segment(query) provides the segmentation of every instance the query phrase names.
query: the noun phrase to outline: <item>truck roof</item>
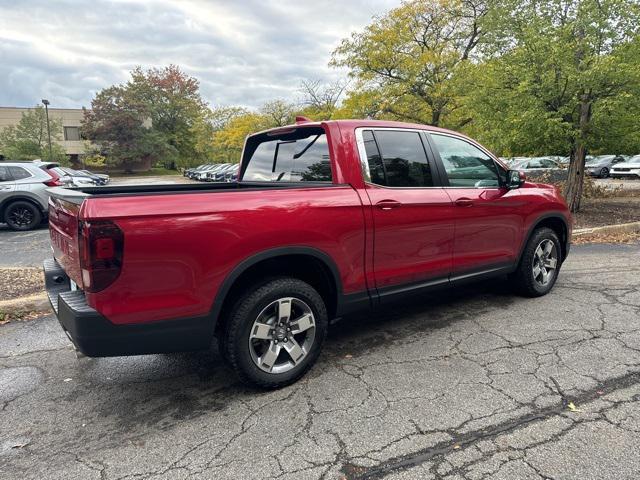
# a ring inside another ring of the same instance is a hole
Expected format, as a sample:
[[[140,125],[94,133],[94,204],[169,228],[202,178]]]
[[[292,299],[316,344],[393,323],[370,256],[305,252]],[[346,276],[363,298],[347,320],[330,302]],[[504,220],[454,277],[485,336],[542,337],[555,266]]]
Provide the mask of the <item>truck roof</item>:
[[[388,120],[360,119],[341,119],[337,120],[315,121],[303,121],[283,126],[276,127],[257,132],[254,135],[281,130],[286,130],[299,127],[322,127],[323,125],[336,124],[341,127],[350,128],[368,127],[404,128],[413,128],[445,133],[450,133],[460,135],[460,133],[447,129],[430,125]]]
[[[306,127],[322,127],[326,125],[336,124],[341,128],[348,130],[358,128],[364,128],[368,127],[375,128],[409,128],[426,130],[436,132],[454,134],[469,140],[474,144],[478,144],[478,142],[459,132],[439,127],[429,125],[389,120],[359,119],[341,119],[337,120],[315,121],[299,121],[293,124],[268,129],[249,135],[251,136],[264,134],[270,132],[286,131],[293,128]]]

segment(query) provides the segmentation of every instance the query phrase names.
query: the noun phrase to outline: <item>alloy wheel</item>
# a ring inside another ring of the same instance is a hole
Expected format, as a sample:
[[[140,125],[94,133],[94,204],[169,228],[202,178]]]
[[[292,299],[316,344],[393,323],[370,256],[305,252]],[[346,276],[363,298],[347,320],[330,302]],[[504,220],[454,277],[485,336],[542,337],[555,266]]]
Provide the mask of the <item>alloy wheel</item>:
[[[534,280],[541,286],[546,286],[553,280],[557,267],[558,259],[557,250],[554,242],[548,238],[540,242],[534,252],[533,268],[532,268]]]
[[[8,221],[13,225],[17,227],[25,227],[30,226],[34,219],[34,214],[32,210],[26,207],[15,207],[10,210],[8,217]]]
[[[251,357],[255,365],[265,372],[277,374],[288,372],[301,363],[307,356],[315,340],[315,317],[310,307],[302,300],[292,297],[285,297],[272,302],[259,313],[251,328],[248,341]]]

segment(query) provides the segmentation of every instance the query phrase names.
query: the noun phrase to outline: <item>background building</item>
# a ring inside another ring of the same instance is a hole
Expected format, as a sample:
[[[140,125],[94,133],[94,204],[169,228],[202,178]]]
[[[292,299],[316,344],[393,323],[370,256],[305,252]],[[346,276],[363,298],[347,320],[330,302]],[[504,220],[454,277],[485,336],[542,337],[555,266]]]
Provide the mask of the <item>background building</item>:
[[[83,116],[83,109],[72,109],[50,108],[48,110],[50,119],[57,119],[62,122],[63,129],[62,138],[58,141],[53,140],[63,147],[67,155],[69,155],[71,162],[75,164],[78,162],[78,156],[84,154],[86,146],[84,141],[80,138],[80,127]],[[23,113],[33,108],[9,107],[0,107],[0,130],[11,125],[15,126],[20,122]]]

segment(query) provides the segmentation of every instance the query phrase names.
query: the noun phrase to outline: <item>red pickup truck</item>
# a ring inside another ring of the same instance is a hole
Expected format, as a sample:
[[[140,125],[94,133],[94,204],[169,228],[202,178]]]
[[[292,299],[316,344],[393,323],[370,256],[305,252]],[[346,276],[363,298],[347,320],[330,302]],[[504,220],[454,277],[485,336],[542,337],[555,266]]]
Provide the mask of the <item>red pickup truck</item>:
[[[529,296],[545,295],[552,288],[570,247],[571,219],[565,203],[555,187],[527,182],[521,172],[511,171],[482,146],[461,134],[433,127],[395,122],[347,120],[316,122],[300,119],[296,124],[249,135],[242,156],[238,183],[194,184],[51,189],[49,219],[54,258],[44,262],[46,288],[61,325],[78,350],[89,356],[129,355],[207,349],[217,337],[222,354],[244,381],[264,387],[279,387],[297,380],[316,362],[330,321],[360,309],[371,309],[409,294],[507,274],[520,292]]]

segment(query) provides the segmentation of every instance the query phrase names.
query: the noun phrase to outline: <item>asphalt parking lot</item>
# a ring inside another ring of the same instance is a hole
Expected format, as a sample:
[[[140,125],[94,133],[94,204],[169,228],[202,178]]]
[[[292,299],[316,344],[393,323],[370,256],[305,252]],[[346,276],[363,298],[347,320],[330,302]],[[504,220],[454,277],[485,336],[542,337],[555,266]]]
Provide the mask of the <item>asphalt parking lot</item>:
[[[376,314],[346,319],[333,327],[320,360],[307,377],[291,387],[271,392],[255,391],[239,384],[215,352],[78,360],[53,316],[0,326],[0,479],[249,479],[382,478],[511,479],[638,479],[640,470],[640,245],[576,245],[552,294],[535,300],[513,296],[505,282],[493,282],[429,297]],[[46,230],[34,232],[26,243],[33,246],[46,241]],[[0,248],[19,241],[9,232],[0,232]],[[28,262],[31,254],[15,255],[14,261]]]

